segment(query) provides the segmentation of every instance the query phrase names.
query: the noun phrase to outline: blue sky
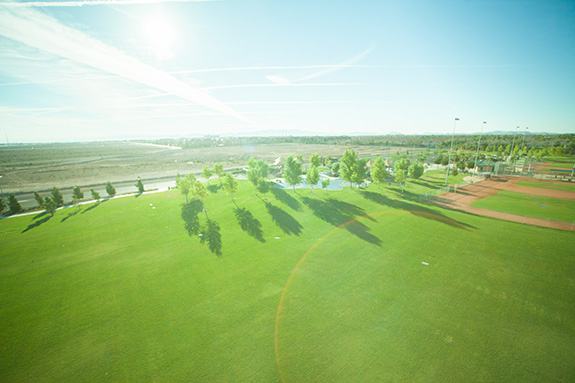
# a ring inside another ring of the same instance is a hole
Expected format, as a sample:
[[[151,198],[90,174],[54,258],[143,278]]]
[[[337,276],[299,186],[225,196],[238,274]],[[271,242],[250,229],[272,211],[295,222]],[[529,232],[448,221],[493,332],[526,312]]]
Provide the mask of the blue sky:
[[[575,133],[575,1],[428,0],[424,1],[213,1],[107,0],[96,4],[90,1],[0,2],[0,133],[12,142],[35,142],[194,136],[208,134],[232,134],[270,130],[287,132],[294,130],[332,134],[375,133],[450,133],[458,116],[456,132],[469,133],[479,132],[482,121],[487,121],[486,130],[514,131],[516,126],[534,132]]]

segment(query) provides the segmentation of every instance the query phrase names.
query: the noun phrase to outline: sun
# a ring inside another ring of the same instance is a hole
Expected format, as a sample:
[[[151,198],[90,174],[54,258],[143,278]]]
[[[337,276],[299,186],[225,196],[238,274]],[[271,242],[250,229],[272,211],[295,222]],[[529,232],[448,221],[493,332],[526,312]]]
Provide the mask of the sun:
[[[150,50],[160,59],[170,58],[173,54],[172,48],[176,40],[176,32],[171,21],[160,15],[159,15],[148,18],[142,22],[142,36],[149,46]]]

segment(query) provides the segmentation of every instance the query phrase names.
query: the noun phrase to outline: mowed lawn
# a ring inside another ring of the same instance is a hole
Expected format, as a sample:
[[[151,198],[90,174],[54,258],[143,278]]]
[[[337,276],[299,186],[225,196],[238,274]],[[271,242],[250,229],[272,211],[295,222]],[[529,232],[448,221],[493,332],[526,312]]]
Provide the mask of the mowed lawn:
[[[575,184],[567,183],[542,182],[519,181],[515,184],[520,185],[548,189],[575,192]]]
[[[398,187],[330,192],[302,190],[255,196],[253,186],[241,181],[235,204],[220,189],[205,200],[207,211],[197,214],[201,234],[188,235],[182,215],[183,197],[176,191],[114,199],[102,203],[58,211],[54,217],[40,215],[0,220],[0,337],[0,369],[3,382],[133,382],[137,381],[188,382],[272,382],[477,381],[572,381],[575,377],[575,337],[574,233],[521,225],[419,204],[409,182],[403,195]],[[193,215],[183,214],[192,233],[197,225]],[[205,229],[206,213],[212,223],[210,233]]]
[[[526,215],[531,217],[546,218],[553,220],[570,222],[575,221],[575,201],[564,200],[546,197],[536,196],[502,190],[500,190],[495,196],[488,196],[472,203],[471,206],[485,209],[519,215]]]

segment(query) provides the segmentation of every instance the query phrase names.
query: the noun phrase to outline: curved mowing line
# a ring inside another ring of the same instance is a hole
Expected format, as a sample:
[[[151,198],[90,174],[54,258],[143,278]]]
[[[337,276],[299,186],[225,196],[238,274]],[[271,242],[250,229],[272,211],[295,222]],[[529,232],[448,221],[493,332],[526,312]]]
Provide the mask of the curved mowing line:
[[[276,362],[281,381],[284,382],[284,379],[280,365],[278,345],[278,336],[280,317],[280,312],[282,309],[284,298],[292,279],[296,271],[307,257],[323,239],[331,235],[336,231],[352,223],[357,221],[361,218],[365,218],[387,214],[408,212],[417,216],[432,217],[447,222],[458,225],[460,225],[458,222],[444,216],[428,212],[413,210],[384,210],[377,212],[361,216],[346,222],[332,229],[306,251],[306,252],[300,259],[290,274],[283,289],[279,302],[276,314],[274,337],[274,343]]]
[[[283,375],[280,366],[278,344],[278,336],[279,320],[284,298],[292,279],[293,275],[307,257],[321,241],[318,240],[315,244],[310,247],[298,262],[290,274],[283,289],[279,302],[276,314],[274,337],[274,343],[276,359],[276,363],[281,381],[284,382]],[[367,214],[348,221],[336,227],[320,238],[321,240],[329,236],[336,231],[352,223],[357,221],[361,218],[365,218],[386,213],[392,213],[403,212],[407,210],[393,210],[391,211],[387,210],[385,211],[381,211],[371,214]]]

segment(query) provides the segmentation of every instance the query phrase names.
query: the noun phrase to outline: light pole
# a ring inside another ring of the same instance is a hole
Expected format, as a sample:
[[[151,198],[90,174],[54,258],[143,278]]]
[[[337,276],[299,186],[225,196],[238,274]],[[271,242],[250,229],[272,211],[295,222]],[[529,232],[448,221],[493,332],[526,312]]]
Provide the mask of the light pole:
[[[481,127],[480,135],[479,137],[477,149],[476,154],[474,167],[473,176],[475,176],[477,166],[478,154],[479,151],[483,128],[486,123],[487,122],[483,121]]]
[[[448,166],[446,174],[446,177],[445,186],[447,186],[450,169],[450,165],[452,150],[454,138],[454,134],[456,125],[456,123],[459,119],[460,118],[455,118],[454,121],[454,123],[452,135],[451,144],[449,153]]]
[[[510,167],[510,175],[512,171],[512,161],[514,149],[514,144],[515,138],[517,131],[519,128],[519,126],[517,126],[515,131],[513,135],[512,145],[511,150],[509,157]]]

